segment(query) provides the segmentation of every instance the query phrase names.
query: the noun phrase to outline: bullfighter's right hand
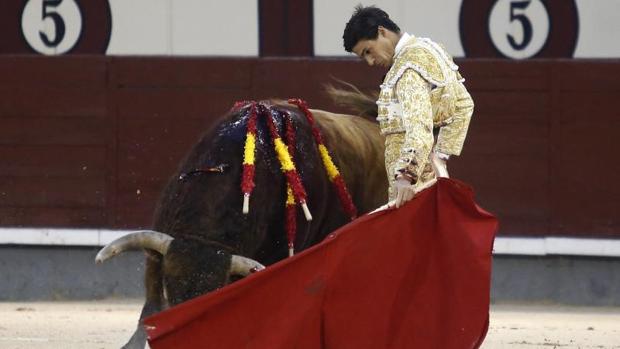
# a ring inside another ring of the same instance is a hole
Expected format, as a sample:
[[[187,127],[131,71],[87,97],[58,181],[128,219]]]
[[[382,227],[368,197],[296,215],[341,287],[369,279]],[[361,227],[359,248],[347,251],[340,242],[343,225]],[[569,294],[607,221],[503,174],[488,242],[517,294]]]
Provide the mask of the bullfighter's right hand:
[[[395,180],[394,188],[397,192],[396,198],[394,202],[394,207],[398,208],[404,205],[408,201],[414,198],[415,192],[415,188],[407,178],[402,177]]]
[[[431,152],[430,158],[432,166],[435,172],[436,177],[449,178],[449,175],[447,169],[447,162],[446,160],[441,158],[436,152]]]

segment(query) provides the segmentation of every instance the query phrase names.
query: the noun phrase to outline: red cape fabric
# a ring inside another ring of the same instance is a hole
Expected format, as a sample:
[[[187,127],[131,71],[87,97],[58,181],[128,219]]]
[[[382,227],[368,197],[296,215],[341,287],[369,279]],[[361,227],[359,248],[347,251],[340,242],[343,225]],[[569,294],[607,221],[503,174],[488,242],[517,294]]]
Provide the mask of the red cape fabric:
[[[235,283],[157,314],[144,320],[152,349],[187,348],[268,348],[273,349],[316,348],[399,348],[460,349],[479,348],[486,334],[488,325],[492,244],[498,224],[494,216],[475,205],[471,188],[461,182],[441,178],[437,184],[424,191],[403,207],[364,216],[330,234],[322,243]]]

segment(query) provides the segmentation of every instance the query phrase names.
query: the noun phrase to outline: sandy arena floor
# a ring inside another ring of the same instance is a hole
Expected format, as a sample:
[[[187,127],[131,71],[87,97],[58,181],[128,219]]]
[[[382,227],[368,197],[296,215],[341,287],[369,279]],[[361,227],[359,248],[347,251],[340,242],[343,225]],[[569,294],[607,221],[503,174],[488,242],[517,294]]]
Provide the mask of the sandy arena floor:
[[[95,302],[44,302],[26,303],[0,302],[0,349],[21,349],[58,348],[69,349],[120,348],[132,333],[142,304],[135,300],[128,301],[108,300]],[[587,349],[591,348],[604,349],[620,348],[620,308],[595,308],[516,305],[500,305],[492,307],[490,330],[482,349],[530,349],[534,348],[557,349]]]

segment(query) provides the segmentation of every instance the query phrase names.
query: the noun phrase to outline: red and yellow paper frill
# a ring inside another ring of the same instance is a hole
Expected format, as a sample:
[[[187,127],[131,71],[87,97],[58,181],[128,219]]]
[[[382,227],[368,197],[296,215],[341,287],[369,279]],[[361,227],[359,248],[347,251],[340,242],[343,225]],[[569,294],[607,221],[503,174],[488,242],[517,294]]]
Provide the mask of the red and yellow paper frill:
[[[256,142],[257,107],[255,102],[251,102],[250,111],[247,124],[247,131],[244,149],[243,166],[243,171],[241,187],[244,196],[243,209],[243,213],[246,214],[249,212],[249,199],[255,186],[254,180],[255,166]],[[238,108],[239,102],[234,106]]]
[[[285,207],[286,220],[285,223],[285,229],[287,237],[289,257],[294,254],[296,231],[297,227],[296,216],[296,201],[291,187],[287,182],[287,197]],[[286,130],[285,135],[289,153],[294,163],[295,160],[295,149],[296,141],[295,132],[292,121],[292,117],[289,113],[285,113],[284,121]]]
[[[283,115],[284,120],[286,145],[279,134],[272,115],[273,108],[265,104],[252,101],[241,101],[236,103],[232,109],[236,111],[250,105],[244,149],[243,164],[243,171],[241,187],[244,198],[243,213],[247,214],[249,210],[249,199],[255,186],[254,182],[257,134],[257,122],[259,117],[263,118],[268,128],[281,169],[287,181],[285,214],[286,218],[285,227],[290,255],[294,254],[294,244],[297,226],[296,219],[296,205],[300,203],[307,221],[313,220],[306,203],[307,195],[296,168],[294,159],[296,139],[291,115],[287,111],[277,110],[276,114]],[[297,106],[302,111],[310,125],[321,158],[329,179],[333,184],[344,210],[353,220],[357,213],[346,186],[323,141],[321,134],[305,101],[298,99],[290,99],[289,103]]]
[[[306,102],[300,99],[289,99],[288,103],[295,105],[303,112],[312,128],[313,137],[314,137],[322,160],[329,179],[332,183],[337,193],[339,200],[345,211],[350,217],[352,219],[357,218],[357,210],[355,206],[337,167],[334,163],[323,141],[320,131],[316,125],[314,118],[308,107]]]
[[[269,109],[264,106],[262,106],[264,110],[262,114],[264,115],[268,127],[281,168],[293,193],[296,202],[299,202],[303,209],[305,216],[308,221],[312,220],[312,217],[307,206],[306,201],[307,195],[305,190],[287,147],[282,140],[278,132]]]

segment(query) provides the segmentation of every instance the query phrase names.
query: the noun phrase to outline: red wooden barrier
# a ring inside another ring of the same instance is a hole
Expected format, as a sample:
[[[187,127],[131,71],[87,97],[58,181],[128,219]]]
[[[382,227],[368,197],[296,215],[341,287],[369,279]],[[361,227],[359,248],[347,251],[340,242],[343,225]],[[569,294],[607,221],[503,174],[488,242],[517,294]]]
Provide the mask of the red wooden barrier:
[[[0,160],[0,226],[21,226],[133,228],[149,226],[156,199],[169,176],[173,175],[178,163],[201,133],[236,100],[275,97],[303,97],[315,108],[335,110],[321,88],[332,76],[354,83],[366,91],[379,85],[383,72],[349,59],[277,58],[253,59],[72,56],[54,57],[0,56]],[[620,164],[614,160],[619,152],[620,110],[614,107],[620,92],[620,61],[544,61],[466,60],[458,62],[476,103],[476,108],[463,155],[450,161],[452,175],[475,186],[480,204],[500,216],[500,234],[620,236],[620,184],[616,179]]]

